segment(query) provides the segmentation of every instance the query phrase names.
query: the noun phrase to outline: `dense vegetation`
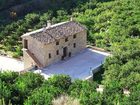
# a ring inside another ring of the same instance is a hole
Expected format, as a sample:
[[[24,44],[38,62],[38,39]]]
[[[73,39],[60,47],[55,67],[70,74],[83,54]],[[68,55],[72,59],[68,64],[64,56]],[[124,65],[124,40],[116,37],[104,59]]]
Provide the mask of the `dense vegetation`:
[[[101,47],[106,49],[112,52],[112,56],[106,59],[105,63],[101,72],[96,74],[94,78],[93,82],[83,81],[77,80],[72,82],[70,77],[66,76],[55,76],[47,81],[41,76],[38,74],[29,73],[21,74],[8,72],[0,73],[0,102],[6,104],[10,103],[14,104],[35,105],[48,105],[52,104],[52,100],[59,98],[59,96],[67,94],[69,96],[79,100],[82,105],[139,105],[140,101],[140,36],[140,0],[66,0],[68,1],[60,0],[41,0],[44,1],[48,1],[43,5],[35,6],[36,2],[42,1],[40,0],[30,0],[30,2],[26,0],[10,0],[11,2],[6,3],[7,0],[0,0],[0,11],[2,11],[0,14],[0,49],[11,53],[15,57],[22,55],[21,50],[21,39],[20,37],[23,33],[40,28],[45,24],[47,20],[51,20],[53,23],[68,20],[72,14],[75,20],[86,26],[88,29],[88,40],[89,44]],[[7,13],[8,8],[12,8],[17,5],[14,4],[23,5],[29,8],[29,5],[34,4],[34,8],[28,11],[18,8],[20,12],[14,11],[8,16],[4,17],[3,13]],[[103,84],[105,88],[102,94],[98,93],[96,90],[99,84]],[[123,90],[126,89],[130,92],[130,96],[124,95]],[[52,5],[46,6],[49,2]],[[21,11],[24,10],[23,14]]]
[[[140,38],[140,4],[139,0],[118,0],[114,1],[105,3],[98,3],[96,8],[94,10],[90,9],[88,9],[84,12],[79,14],[77,18],[77,21],[79,21],[87,26],[89,30],[89,41],[93,43],[97,46],[105,48],[113,45],[114,44],[119,43],[117,42],[121,43],[127,40],[134,38]]]
[[[139,39],[137,40],[134,39],[130,40],[126,41],[128,42],[123,42],[120,44],[115,45],[113,51],[113,56],[108,58],[105,63],[104,65],[105,71],[103,75],[104,75],[102,82],[106,87],[107,91],[106,94],[110,95],[110,97],[106,97],[107,101],[107,102],[111,104],[112,102],[113,101],[120,101],[120,104],[125,105],[137,105],[139,104],[140,96],[137,94],[140,94],[140,77],[139,79],[140,73],[140,41]],[[130,97],[127,98],[122,95],[123,89],[126,89],[130,91]],[[112,101],[108,101],[111,100],[112,100]]]
[[[25,0],[19,0],[21,1],[13,0],[0,0],[0,42],[0,46],[1,52],[6,52],[14,57],[18,57],[22,55],[22,53],[21,48],[22,48],[21,44],[21,40],[20,36],[25,33],[42,27],[45,23],[46,25],[47,20],[52,20],[53,23],[55,23],[67,20],[69,19],[71,14],[75,11],[84,11],[83,9],[81,10],[81,7],[86,4],[88,0],[66,0],[68,1],[60,0],[53,1],[51,0],[29,0],[31,1]],[[12,55],[11,53],[12,51]]]

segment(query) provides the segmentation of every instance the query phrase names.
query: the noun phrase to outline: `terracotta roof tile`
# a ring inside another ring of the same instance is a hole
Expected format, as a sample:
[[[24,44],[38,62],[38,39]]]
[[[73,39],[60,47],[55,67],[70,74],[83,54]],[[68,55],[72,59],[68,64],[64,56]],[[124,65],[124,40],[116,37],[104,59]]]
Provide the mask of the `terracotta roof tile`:
[[[86,30],[86,28],[80,24],[76,22],[72,21],[68,21],[70,22],[65,22],[53,25],[52,26],[40,29],[39,30],[39,31],[34,32],[28,33],[22,36],[26,36],[29,35],[39,41],[43,43],[49,43],[62,38],[65,37],[72,35],[73,35],[82,31]]]

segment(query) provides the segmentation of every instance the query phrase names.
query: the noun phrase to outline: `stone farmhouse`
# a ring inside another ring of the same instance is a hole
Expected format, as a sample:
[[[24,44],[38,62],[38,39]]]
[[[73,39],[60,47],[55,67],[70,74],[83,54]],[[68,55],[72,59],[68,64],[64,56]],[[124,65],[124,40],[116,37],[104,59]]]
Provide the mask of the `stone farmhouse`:
[[[86,48],[87,36],[87,32],[86,28],[77,22],[71,20],[71,21],[64,22],[52,25],[50,24],[52,23],[48,22],[47,26],[42,28],[25,34],[21,36],[23,40],[23,51],[24,67],[25,69],[33,67],[37,67],[40,68],[45,67],[51,64],[61,60],[64,60],[74,55],[82,50]]]

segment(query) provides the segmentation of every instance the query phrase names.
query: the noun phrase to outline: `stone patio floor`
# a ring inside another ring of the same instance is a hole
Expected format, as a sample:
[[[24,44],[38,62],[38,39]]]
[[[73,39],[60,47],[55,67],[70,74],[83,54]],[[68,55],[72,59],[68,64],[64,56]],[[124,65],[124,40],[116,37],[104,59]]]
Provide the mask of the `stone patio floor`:
[[[62,61],[60,61],[51,65],[47,67],[42,69],[43,70],[39,70],[37,71],[41,71],[41,75],[43,75],[46,79],[56,74],[56,75],[59,74],[63,74],[68,75],[73,79],[81,79],[83,80],[92,75],[92,70],[96,68],[102,64],[103,64],[106,57],[110,55],[110,54],[103,52],[98,51],[88,48],[86,49],[72,57],[66,60]],[[35,72],[37,72],[36,70]]]

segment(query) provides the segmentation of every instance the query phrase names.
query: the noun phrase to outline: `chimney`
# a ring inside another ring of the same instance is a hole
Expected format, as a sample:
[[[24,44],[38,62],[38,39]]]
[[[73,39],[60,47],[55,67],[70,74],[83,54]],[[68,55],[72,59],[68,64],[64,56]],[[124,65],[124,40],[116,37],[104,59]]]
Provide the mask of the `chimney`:
[[[47,27],[50,27],[51,25],[51,21],[49,19],[47,22]]]

